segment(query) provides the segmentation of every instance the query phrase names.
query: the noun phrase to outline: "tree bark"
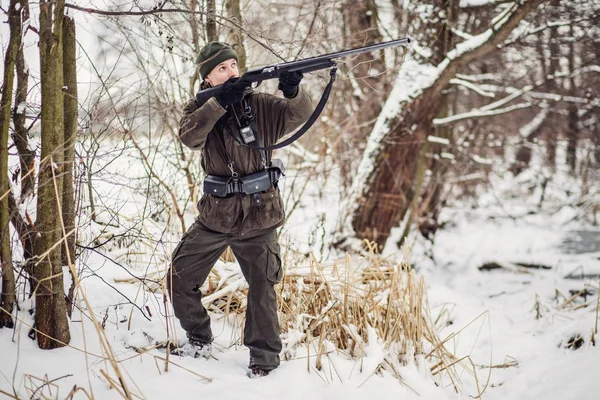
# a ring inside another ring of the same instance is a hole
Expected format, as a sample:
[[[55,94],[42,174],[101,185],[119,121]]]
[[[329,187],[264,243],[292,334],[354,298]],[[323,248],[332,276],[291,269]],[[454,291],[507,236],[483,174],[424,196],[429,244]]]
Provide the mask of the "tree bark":
[[[17,54],[16,63],[16,82],[15,105],[13,113],[13,124],[14,130],[12,136],[13,141],[16,145],[19,156],[20,164],[21,190],[20,197],[21,203],[29,196],[33,194],[35,187],[36,174],[35,165],[35,151],[30,149],[28,141],[27,130],[25,126],[26,120],[26,109],[28,88],[29,70],[26,66],[24,56],[23,47],[20,46]],[[22,20],[27,20],[29,17],[29,8],[27,0],[21,0],[22,8]]]
[[[3,83],[0,104],[0,198],[0,255],[2,278],[2,292],[0,298],[0,327],[13,327],[12,312],[15,304],[16,296],[15,280],[12,259],[10,229],[10,214],[8,200],[8,195],[11,190],[8,178],[8,141],[15,67],[18,51],[21,45],[21,4],[19,0],[11,0],[8,11],[10,34],[9,42],[5,57]]]
[[[74,159],[75,153],[74,149],[78,124],[77,114],[78,108],[77,81],[76,54],[76,38],[75,23],[72,18],[64,16],[63,21],[63,68],[64,92],[64,139],[65,143],[64,156],[64,174],[62,208],[62,212],[64,227],[67,236],[62,253],[63,265],[73,265],[75,261],[75,242],[76,238],[75,227],[74,168]],[[67,312],[70,318],[72,312],[75,284],[75,280],[70,270],[72,282],[67,298]]]
[[[358,160],[366,138],[372,129],[383,103],[390,90],[389,74],[386,70],[384,52],[380,51],[376,54],[366,53],[348,59],[340,66],[352,80],[342,81],[346,86],[345,91],[353,93],[352,103],[348,105],[348,99],[343,99],[342,110],[350,110],[343,126],[344,138],[336,142],[335,153],[343,155],[345,161],[340,163],[342,182],[346,182],[350,185],[357,163],[347,160]],[[382,42],[382,36],[379,31],[377,20],[378,11],[374,0],[345,0],[342,5],[342,12],[344,24],[344,49]]]
[[[412,209],[411,214],[418,214],[409,219],[399,243],[403,242],[405,236],[408,232],[412,221],[417,221],[417,225],[421,233],[426,237],[435,233],[438,227],[438,219],[441,209],[442,191],[446,174],[448,170],[449,161],[442,158],[441,153],[445,146],[440,144],[431,144],[425,147],[431,149],[432,158],[421,156],[420,161],[427,164],[416,169],[423,168],[430,165],[431,174],[423,190],[419,187],[414,188],[416,198],[415,203],[421,201],[421,205]],[[432,43],[432,62],[437,65],[443,61],[447,54],[455,44],[455,39],[452,30],[458,20],[459,0],[434,0],[434,14],[446,16],[443,18],[436,19],[428,31],[439,34],[439,38],[430,37],[428,42]],[[437,118],[442,118],[450,115],[451,97],[452,93],[442,94]],[[433,129],[430,134],[448,140],[453,144],[453,129],[449,126],[440,126]],[[419,184],[424,179],[415,179],[415,186]],[[420,199],[423,191],[422,200]]]
[[[247,68],[247,58],[243,38],[243,32],[241,28],[235,27],[231,27],[228,34],[227,41],[237,53],[238,57],[238,67],[241,74],[245,73]],[[240,0],[226,0],[226,10],[228,18],[238,22],[238,26],[242,27],[242,19],[240,7]]]
[[[548,165],[552,170],[556,170],[556,162],[557,146],[560,132],[563,118],[558,114],[557,110],[551,111],[547,120],[548,124],[545,129],[546,149],[546,161]],[[549,44],[550,54],[549,69],[548,74],[554,76],[560,72],[560,68],[559,61],[561,57],[558,32],[557,26],[550,28],[550,40]],[[548,90],[552,93],[558,93],[559,89],[557,82],[553,79],[548,84]],[[551,7],[558,7],[558,0],[552,0]],[[551,11],[549,14],[552,15]]]
[[[190,26],[192,37],[192,43],[194,51],[192,59],[195,62],[197,56],[201,48],[200,43],[200,31],[198,18],[195,13],[191,13],[187,15],[187,20]],[[198,70],[196,67],[194,73],[189,79],[189,94],[192,95],[195,93],[196,82],[199,80],[199,75]],[[189,4],[189,9],[194,12],[198,10],[198,0],[191,0]]]
[[[342,6],[343,10],[344,20],[346,27],[344,48],[349,48],[363,46],[370,44],[377,43],[382,41],[382,37],[379,31],[377,21],[377,8],[374,0],[345,0]],[[379,75],[385,73],[385,61],[383,49],[376,56],[371,53],[364,53],[350,59],[345,63],[363,93],[371,94],[375,91],[381,90],[383,85],[390,84]],[[370,117],[375,117],[381,108],[381,102],[377,101],[375,107],[376,113]],[[381,93],[377,93],[380,100],[381,98]]]
[[[215,41],[219,41],[216,25],[216,0],[206,0],[207,9],[206,26],[206,32],[207,42]]]
[[[62,28],[64,9],[64,0],[56,0],[56,2],[44,1],[40,3],[40,60],[42,101],[41,112],[41,157],[38,181],[38,195],[36,227],[39,234],[34,245],[34,276],[36,283],[35,293],[36,297],[35,323],[38,344],[41,349],[50,349],[64,346],[70,342],[70,335],[66,311],[61,252],[62,245],[53,246],[62,239],[62,229],[59,215],[62,203],[64,147],[64,134],[62,46]]]
[[[575,175],[577,166],[577,150],[580,132],[579,131],[579,119],[577,107],[574,104],[570,104],[568,108],[568,117],[567,138],[568,142],[567,147],[567,164],[572,175]],[[575,47],[573,41],[569,41],[569,49],[568,58],[570,71],[574,71],[576,67],[575,60]],[[569,93],[574,96],[577,94],[576,81],[572,76],[569,80]],[[572,25],[569,28],[571,38],[574,37],[574,29]]]
[[[437,67],[437,77],[411,100],[406,102],[396,116],[391,118],[386,116],[385,125],[387,129],[383,134],[373,138],[364,156],[359,170],[357,186],[362,185],[354,204],[351,225],[356,237],[375,242],[381,249],[385,245],[392,228],[397,226],[406,213],[414,189],[413,184],[421,146],[433,128],[433,118],[438,114],[442,96],[442,90],[455,75],[471,61],[495,51],[525,16],[546,0],[534,0],[510,5],[503,17],[496,21],[493,26],[473,39],[487,38],[460,51],[456,50]]]

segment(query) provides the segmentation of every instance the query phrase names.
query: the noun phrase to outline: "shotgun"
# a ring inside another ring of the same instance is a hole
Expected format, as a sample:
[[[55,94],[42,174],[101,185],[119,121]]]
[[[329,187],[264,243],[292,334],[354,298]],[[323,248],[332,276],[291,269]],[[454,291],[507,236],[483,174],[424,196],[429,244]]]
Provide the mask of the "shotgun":
[[[249,70],[239,78],[245,80],[250,84],[255,83],[259,83],[266,80],[278,78],[283,71],[288,71],[292,72],[297,71],[304,73],[330,68],[330,81],[326,87],[320,100],[312,115],[309,119],[293,136],[286,140],[271,146],[262,147],[257,145],[252,145],[244,143],[238,138],[234,136],[237,142],[242,145],[260,150],[272,150],[280,148],[290,144],[304,134],[312,125],[322,111],[328,99],[334,81],[337,68],[336,60],[347,57],[378,50],[406,45],[410,44],[410,38],[402,38],[381,43],[364,46],[323,55],[316,56],[289,62],[283,62]],[[203,104],[210,98],[214,96],[220,91],[221,85],[199,91],[196,95],[196,101],[199,105]]]

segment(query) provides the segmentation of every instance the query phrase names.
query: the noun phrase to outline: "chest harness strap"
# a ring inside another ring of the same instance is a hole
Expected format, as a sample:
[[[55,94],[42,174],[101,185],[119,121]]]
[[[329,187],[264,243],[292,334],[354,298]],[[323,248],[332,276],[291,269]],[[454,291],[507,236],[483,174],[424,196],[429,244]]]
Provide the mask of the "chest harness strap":
[[[231,172],[231,176],[227,176],[207,175],[203,183],[203,189],[205,194],[220,197],[227,197],[237,193],[252,194],[258,206],[260,203],[260,197],[258,193],[268,190],[274,185],[276,186],[280,178],[285,175],[285,169],[282,161],[274,158],[268,167],[266,153],[261,147],[260,135],[253,117],[251,108],[247,99],[243,99],[243,106],[242,119],[240,120],[233,106],[232,109],[242,139],[232,135],[238,142],[244,141],[248,143],[256,142],[258,146],[264,170],[258,172],[242,176],[235,170],[233,161],[227,151],[223,135],[219,134],[220,149],[224,157]]]

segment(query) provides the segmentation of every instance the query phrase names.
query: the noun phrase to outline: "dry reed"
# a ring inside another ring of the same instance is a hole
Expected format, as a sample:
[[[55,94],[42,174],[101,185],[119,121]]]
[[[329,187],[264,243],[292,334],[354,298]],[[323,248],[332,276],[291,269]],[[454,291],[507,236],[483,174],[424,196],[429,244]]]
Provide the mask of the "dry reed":
[[[315,362],[315,370],[321,370],[332,349],[353,359],[360,360],[367,355],[369,344],[375,341],[384,349],[385,357],[372,373],[379,373],[384,370],[402,380],[397,368],[407,364],[415,364],[422,370],[428,367],[430,376],[448,374],[452,386],[458,391],[458,381],[453,365],[460,361],[444,347],[444,342],[438,338],[434,323],[430,317],[423,278],[418,276],[407,262],[394,262],[380,256],[367,244],[367,252],[360,255],[346,255],[343,259],[320,264],[314,256],[287,253],[285,276],[277,287],[278,307],[282,336],[286,338],[283,357],[288,359],[293,358],[299,346],[305,346],[309,353],[309,370],[311,356]],[[226,280],[219,276],[219,269],[214,269],[203,289],[203,304],[214,312],[223,313],[225,317],[238,317],[238,323],[242,324],[246,308],[247,285],[240,273],[229,275]],[[404,259],[410,259],[409,251],[405,249]]]

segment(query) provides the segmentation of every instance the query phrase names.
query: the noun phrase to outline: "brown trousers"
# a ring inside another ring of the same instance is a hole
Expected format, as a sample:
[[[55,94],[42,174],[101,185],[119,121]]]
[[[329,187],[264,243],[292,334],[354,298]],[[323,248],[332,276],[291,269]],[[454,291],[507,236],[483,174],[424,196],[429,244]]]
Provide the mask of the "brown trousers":
[[[170,295],[175,314],[189,337],[201,342],[210,343],[213,339],[208,312],[201,302],[202,294],[200,290],[212,268],[226,248],[230,246],[249,285],[244,333],[244,345],[250,349],[250,360],[249,367],[258,366],[264,369],[274,369],[280,364],[279,355],[282,349],[277,312],[277,301],[274,285],[282,279],[282,269],[279,246],[275,229],[255,237],[247,238],[220,233],[209,230],[200,223],[196,221],[183,236],[172,255],[172,264],[167,277],[167,289]]]

